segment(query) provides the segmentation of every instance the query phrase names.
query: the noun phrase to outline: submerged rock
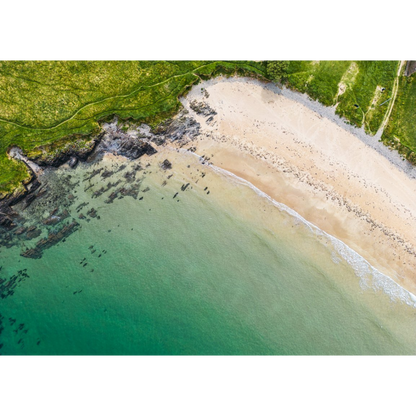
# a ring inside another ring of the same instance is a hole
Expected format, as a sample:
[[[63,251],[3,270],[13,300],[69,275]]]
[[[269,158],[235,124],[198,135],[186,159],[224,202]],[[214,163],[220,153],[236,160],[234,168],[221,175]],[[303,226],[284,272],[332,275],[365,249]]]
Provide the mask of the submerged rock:
[[[33,229],[27,232],[26,237],[29,240],[36,238],[41,234],[41,230],[34,227]],[[30,228],[32,228],[31,226]]]
[[[27,250],[21,253],[21,256],[29,258],[38,259],[42,257],[43,251],[49,248],[58,243],[65,238],[74,232],[75,232],[79,225],[76,221],[69,224],[64,226],[58,231],[49,233],[48,238],[43,238],[36,243],[35,247]]]
[[[18,229],[14,231],[15,236],[16,235],[20,235],[27,231],[26,227],[19,227]]]
[[[0,213],[0,226],[7,230],[11,229],[17,226],[16,225],[10,216],[6,214]]]
[[[87,215],[93,218],[94,218],[97,216],[97,212],[96,209],[92,208],[87,212]]]
[[[58,223],[61,219],[60,217],[53,215],[51,215],[51,216],[44,220],[43,223],[43,224],[48,225],[54,225]]]

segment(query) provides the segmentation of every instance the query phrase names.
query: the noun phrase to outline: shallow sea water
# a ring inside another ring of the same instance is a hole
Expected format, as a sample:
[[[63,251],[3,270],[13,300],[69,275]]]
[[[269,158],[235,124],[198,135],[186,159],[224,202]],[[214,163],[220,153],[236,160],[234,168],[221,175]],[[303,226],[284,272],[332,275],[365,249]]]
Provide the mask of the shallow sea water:
[[[157,154],[140,160],[141,165],[152,164],[139,173],[144,177],[137,200],[129,196],[106,204],[110,190],[96,198],[92,198],[94,190],[110,181],[114,182],[138,163],[116,158],[106,159],[93,166],[83,164],[72,170],[61,168],[54,173],[56,180],[69,173],[80,181],[73,190],[78,199],[71,209],[71,214],[82,226],[64,241],[44,251],[41,259],[31,259],[20,256],[23,246],[0,250],[0,276],[6,278],[25,268],[30,277],[20,283],[12,295],[0,300],[3,330],[0,335],[1,354],[144,354],[149,355],[206,354],[273,354],[277,355],[340,354],[414,354],[416,350],[416,310],[413,298],[383,275],[377,273],[363,260],[343,246],[241,181],[202,163],[196,155],[165,149]],[[99,166],[110,166],[124,163],[128,166],[108,179],[98,176],[85,181],[86,174]],[[78,219],[76,208],[82,202],[90,203],[82,212],[94,206],[100,218]],[[172,163],[174,169],[164,171],[158,166],[167,157]]]

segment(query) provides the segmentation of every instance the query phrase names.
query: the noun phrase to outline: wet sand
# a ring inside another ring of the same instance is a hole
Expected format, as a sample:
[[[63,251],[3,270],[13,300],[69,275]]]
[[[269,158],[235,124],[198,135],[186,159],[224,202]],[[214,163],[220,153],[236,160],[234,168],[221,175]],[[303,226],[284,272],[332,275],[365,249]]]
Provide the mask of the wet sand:
[[[347,129],[298,102],[274,91],[258,82],[246,79],[234,79],[228,80],[219,78],[200,84],[192,89],[182,103],[189,112],[201,125],[201,134],[197,140],[192,142],[196,153],[210,158],[209,162],[247,180],[279,202],[283,203],[326,232],[341,240],[362,256],[383,273],[391,277],[403,287],[416,295],[416,180],[412,178],[414,172],[406,173]],[[218,114],[208,117],[193,111],[189,104],[194,101],[208,104]]]

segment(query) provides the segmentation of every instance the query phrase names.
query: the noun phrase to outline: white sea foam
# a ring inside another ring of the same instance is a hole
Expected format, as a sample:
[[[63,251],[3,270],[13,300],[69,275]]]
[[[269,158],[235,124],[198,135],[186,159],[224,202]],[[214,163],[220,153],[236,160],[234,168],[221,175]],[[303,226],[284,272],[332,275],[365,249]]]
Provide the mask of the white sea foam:
[[[327,233],[308,221],[295,211],[284,204],[275,200],[270,196],[259,189],[250,182],[226,170],[214,165],[210,164],[208,166],[216,172],[231,179],[235,182],[249,187],[253,190],[260,196],[266,199],[279,209],[287,213],[301,222],[308,227],[313,234],[324,237],[330,242],[335,252],[332,257],[333,261],[338,263],[339,259],[336,254],[342,257],[351,267],[360,279],[360,287],[364,290],[382,291],[388,295],[391,300],[404,302],[408,305],[416,308],[416,296],[401,286],[390,277],[380,272],[365,259],[342,241]],[[190,153],[189,151],[182,149],[180,150],[185,153]],[[202,157],[193,152],[201,161]]]

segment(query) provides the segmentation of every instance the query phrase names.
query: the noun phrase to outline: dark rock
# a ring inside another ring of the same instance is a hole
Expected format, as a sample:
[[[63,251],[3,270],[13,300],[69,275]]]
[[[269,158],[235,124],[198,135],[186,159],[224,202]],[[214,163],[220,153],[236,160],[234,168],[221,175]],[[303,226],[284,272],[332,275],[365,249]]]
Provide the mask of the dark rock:
[[[30,175],[32,175],[28,182],[11,194],[8,194],[0,198],[0,229],[10,230],[17,226],[14,220],[17,219],[21,219],[19,215],[14,210],[12,207],[20,202],[31,194],[39,188],[40,183],[34,175],[32,170]],[[31,196],[30,203],[36,198]]]
[[[78,163],[78,159],[74,156],[71,156],[68,162],[68,164],[71,168],[75,168],[75,167]]]
[[[115,171],[104,170],[104,171],[101,175],[102,178],[108,178],[112,176],[115,172]]]
[[[207,103],[203,102],[198,102],[194,99],[190,104],[190,108],[194,111],[199,115],[206,116],[206,117],[211,116],[217,115],[216,111],[211,108]]]
[[[84,202],[82,203],[76,207],[76,211],[79,212],[81,209],[89,204],[89,202]]]
[[[5,215],[7,214],[0,213],[0,226],[4,228],[5,229],[9,230],[17,226],[16,225],[10,217],[11,216]]]
[[[153,148],[149,143],[132,139],[127,140],[122,140],[117,151],[119,155],[125,156],[131,159],[137,159],[145,154],[150,155],[157,153],[156,149]]]
[[[100,173],[104,168],[98,168],[100,169],[96,169],[91,172],[88,176],[84,177],[84,181],[92,179],[92,178]]]
[[[172,165],[170,161],[167,159],[165,159],[162,164],[161,167],[161,168],[165,170],[172,169]]]
[[[0,298],[4,299],[8,297],[13,295],[17,285],[25,280],[30,277],[26,272],[26,270],[19,270],[17,274],[15,274],[7,279],[0,279]],[[10,325],[14,325],[16,323],[16,319],[9,318]],[[18,328],[14,332],[16,333],[24,327],[24,324],[20,324]],[[0,324],[1,327],[1,321]],[[1,318],[1,313],[0,316]]]
[[[95,218],[97,215],[97,211],[93,208],[91,208],[87,213],[87,215],[91,216],[89,217]]]
[[[35,227],[33,230],[27,232],[26,237],[29,240],[36,238],[41,234],[41,230]]]
[[[20,235],[27,231],[26,227],[19,227],[18,229],[14,231],[15,236],[16,235]]]
[[[38,189],[41,185],[41,184],[36,177],[33,181],[28,184],[27,188],[29,192],[33,192]]]
[[[66,209],[60,214],[60,218],[61,220],[65,219],[69,217],[69,213],[67,209]]]
[[[156,144],[161,145],[165,143],[166,139],[168,139],[172,141],[186,139],[191,140],[197,137],[200,133],[200,124],[194,119],[190,117],[186,116],[184,111],[177,116],[158,125],[154,130],[154,135],[152,139]]]
[[[60,217],[53,215],[43,221],[43,224],[46,225],[54,225],[58,223],[61,219]]]
[[[84,136],[78,135],[69,136],[62,140],[61,150],[56,151],[52,147],[51,150],[48,146],[40,147],[38,148],[43,151],[41,156],[31,159],[40,166],[49,166],[58,167],[67,162],[69,162],[70,167],[75,167],[79,159],[80,160],[86,160],[93,151],[96,145],[104,135],[104,132],[100,132],[98,135],[88,139]],[[57,146],[58,144],[54,142],[53,146]]]
[[[36,198],[36,194],[32,194],[34,193],[30,194],[26,197],[25,202],[25,208],[27,208]]]
[[[133,182],[136,178],[136,172],[137,174],[136,170],[131,170],[133,171],[127,172],[124,174],[124,178],[125,178],[127,182]]]
[[[142,138],[134,137],[126,133],[124,133],[118,130],[117,132],[113,131],[107,131],[106,135],[100,145],[100,149],[108,152],[127,157],[130,159],[137,159],[145,154],[151,155],[157,152],[150,143],[146,141]],[[119,170],[126,167],[124,164]]]
[[[113,202],[117,197],[118,195],[118,191],[116,190],[117,191],[113,191],[104,202],[108,204]]]

